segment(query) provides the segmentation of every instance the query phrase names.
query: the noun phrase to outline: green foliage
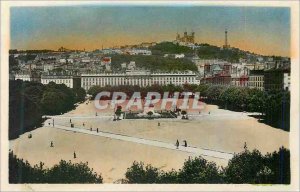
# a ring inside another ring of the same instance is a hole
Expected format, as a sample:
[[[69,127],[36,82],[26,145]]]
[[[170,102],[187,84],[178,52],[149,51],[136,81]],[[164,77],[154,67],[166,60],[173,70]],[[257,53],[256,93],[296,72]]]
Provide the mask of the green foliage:
[[[73,88],[73,91],[75,95],[75,98],[76,102],[81,102],[85,100],[86,93],[85,89],[84,89],[80,87],[78,88]]]
[[[18,80],[16,81],[9,81],[9,138],[12,139],[17,138],[21,134],[27,131],[34,129],[34,127],[40,125],[42,122],[42,112],[43,110],[40,105],[40,100],[41,94],[44,90],[43,84],[25,82]]]
[[[128,63],[131,61],[135,61],[136,65],[137,68],[141,68],[149,70],[153,72],[170,72],[181,71],[190,70],[196,72],[197,72],[197,66],[192,62],[186,59],[182,59],[166,58],[160,56],[150,55],[152,56],[134,55],[112,55],[112,61],[111,65],[113,71],[122,71],[120,64],[124,62]]]
[[[42,183],[45,181],[44,178],[45,170],[42,169],[43,164],[40,164],[40,166],[31,167],[29,163],[26,160],[24,163],[23,159],[18,159],[11,151],[9,154],[9,183]]]
[[[159,43],[154,46],[150,47],[151,50],[153,54],[157,54],[161,55],[166,54],[182,54],[180,53],[188,54],[192,54],[193,52],[194,51],[190,48],[185,46],[178,45],[180,44],[175,44],[171,42],[161,42],[163,43]]]
[[[253,152],[246,150],[245,151],[241,153],[236,155],[229,161],[228,165],[224,170],[224,174],[226,175],[225,179],[227,183],[259,183],[259,179],[258,174],[260,170],[263,170],[264,166],[263,160],[263,156],[261,154],[258,150],[254,150]]]
[[[127,182],[128,183],[158,183],[159,171],[158,169],[153,167],[150,165],[144,166],[144,163],[141,162],[139,163],[135,161],[134,161],[132,166],[129,168],[128,168],[126,173],[125,174]]]
[[[52,82],[50,82],[50,83],[46,85],[46,89],[43,94],[41,101],[44,111],[45,114],[49,115],[53,115],[61,113],[64,113],[74,108],[74,104],[76,101],[76,97],[73,91],[65,85],[63,84],[56,84]]]
[[[224,49],[221,48],[216,46],[206,44],[202,44],[197,50],[198,56],[203,59],[219,59],[224,60],[230,62],[238,62],[240,58],[249,59],[253,62],[255,61],[255,56],[250,54],[248,53],[250,52],[243,51],[236,48]]]
[[[50,169],[47,172],[46,179],[47,177],[47,183],[102,183],[102,177],[97,175],[98,174],[92,171],[94,170],[89,168],[87,163],[78,163],[72,164],[69,160],[69,162],[62,160],[61,160],[59,164],[54,166]]]
[[[279,152],[276,151],[271,154],[268,154],[264,156],[257,150],[250,151],[246,149],[244,152],[237,154],[229,161],[228,166],[224,170],[225,179],[226,183],[240,183],[262,184],[290,184],[290,151],[282,147],[279,150]]]
[[[49,169],[43,169],[44,164],[42,162],[38,165],[31,166],[28,162],[24,162],[23,159],[18,159],[11,151],[9,154],[9,183],[102,183],[102,177],[93,172],[93,170],[88,167],[87,163],[75,163],[75,164],[61,160],[59,164],[54,166]]]
[[[35,127],[41,126],[42,120],[43,122],[42,116],[46,114],[54,115],[63,113],[68,111],[74,108],[75,102],[82,101],[85,95],[85,91],[81,88],[73,90],[65,86],[64,84],[58,85],[52,82],[47,85],[35,82],[30,82],[18,80],[9,81],[9,139],[13,139],[17,137],[25,132],[35,129]]]
[[[221,182],[221,178],[219,173],[218,168],[215,163],[211,162],[209,162],[201,157],[195,157],[194,159],[190,158],[184,162],[183,168],[180,170],[178,175],[180,183],[219,183]]]
[[[184,162],[183,168],[177,171],[173,169],[166,172],[154,167],[150,165],[144,166],[144,162],[134,162],[132,166],[128,168],[125,177],[127,178],[122,181],[125,183],[167,183],[186,184],[191,183],[195,184],[198,183],[213,184],[217,183],[252,184],[290,184],[290,154],[289,150],[282,147],[279,151],[263,155],[257,150],[249,151],[245,146],[245,150],[239,154],[235,154],[226,167],[221,169],[213,162],[209,162],[201,157],[190,158]]]

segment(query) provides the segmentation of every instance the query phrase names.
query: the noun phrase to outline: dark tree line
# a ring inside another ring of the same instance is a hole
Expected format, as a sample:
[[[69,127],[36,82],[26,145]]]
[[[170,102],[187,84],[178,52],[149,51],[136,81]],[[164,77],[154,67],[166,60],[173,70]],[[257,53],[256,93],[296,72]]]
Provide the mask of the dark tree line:
[[[173,169],[170,171],[163,171],[158,168],[148,165],[145,166],[143,162],[134,162],[131,167],[128,168],[125,175],[126,179],[123,179],[122,182],[127,183],[137,183],[141,184],[152,183],[169,184],[173,183],[184,184],[194,184],[198,183],[207,184],[244,184],[290,184],[290,154],[289,150],[282,147],[277,151],[263,155],[257,150],[250,151],[246,148],[243,152],[234,155],[226,167],[218,167],[215,163],[204,160],[201,156],[187,159],[184,163],[183,167],[177,171]]]
[[[121,179],[122,183],[155,184],[201,184],[259,184],[290,184],[291,177],[290,162],[290,152],[287,148],[282,147],[277,151],[263,155],[257,150],[249,151],[246,146],[244,151],[234,155],[226,167],[219,167],[214,162],[210,162],[201,157],[189,158],[185,161],[181,169],[177,170],[163,171],[151,165],[146,165],[142,162],[133,162],[132,166],[128,168],[125,174],[125,179]],[[62,160],[51,168],[44,168],[44,163],[40,162],[40,164],[32,166],[25,160],[17,158],[11,151],[9,154],[9,182],[12,183],[102,183],[103,180],[100,174],[93,172],[93,169],[89,168],[87,163],[73,163]]]
[[[45,115],[54,115],[64,113],[74,108],[74,104],[77,102],[83,101],[85,97],[85,90],[81,88],[75,89],[69,88],[63,84],[59,85],[54,83],[49,83],[48,85],[44,85],[40,83],[34,82],[30,82],[18,80],[9,81],[9,139],[13,139],[18,137],[22,133],[32,130],[36,127],[40,126],[43,121],[42,116]]]
[[[18,158],[11,152],[9,154],[9,183],[102,183],[103,180],[102,177],[89,168],[87,163],[77,163],[73,164],[73,163],[62,160],[56,165],[51,168],[44,168],[44,163],[40,162],[40,164],[38,165],[31,166],[28,162]]]

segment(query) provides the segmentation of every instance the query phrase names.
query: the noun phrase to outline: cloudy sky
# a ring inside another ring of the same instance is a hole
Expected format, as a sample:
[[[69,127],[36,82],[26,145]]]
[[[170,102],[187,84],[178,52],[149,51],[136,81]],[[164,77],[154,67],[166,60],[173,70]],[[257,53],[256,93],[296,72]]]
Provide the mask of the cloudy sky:
[[[189,32],[193,30],[196,36],[196,42],[203,43],[207,43],[220,46],[224,44],[224,30],[228,28],[228,39],[231,46],[258,53],[268,55],[273,55],[290,56],[290,9],[282,7],[223,7],[201,6],[124,6],[77,5],[79,6],[27,7],[12,7],[10,11],[10,28],[11,40],[10,45],[12,49],[57,49],[62,46],[72,49],[81,49],[92,50],[104,47],[108,47],[145,42],[157,42],[166,40],[169,41],[174,40],[177,32],[181,34],[186,30]]]

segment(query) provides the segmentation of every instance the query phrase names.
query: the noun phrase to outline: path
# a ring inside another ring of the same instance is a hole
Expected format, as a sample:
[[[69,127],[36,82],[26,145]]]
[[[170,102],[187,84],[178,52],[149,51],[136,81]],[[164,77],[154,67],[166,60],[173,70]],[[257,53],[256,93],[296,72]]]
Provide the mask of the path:
[[[174,140],[174,144],[172,143],[167,143],[160,141],[141,138],[125,135],[107,132],[99,131],[98,134],[95,130],[91,131],[87,129],[75,127],[73,128],[61,125],[55,124],[56,125],[54,127],[50,126],[45,126],[49,127],[70,131],[86,134],[98,136],[114,139],[131,142],[158,147],[163,148],[185,152],[190,153],[197,155],[207,156],[215,158],[228,160],[232,158],[234,154],[230,153],[224,152],[208,149],[198,148],[190,146],[187,147],[179,146],[179,149],[176,149],[175,142]]]

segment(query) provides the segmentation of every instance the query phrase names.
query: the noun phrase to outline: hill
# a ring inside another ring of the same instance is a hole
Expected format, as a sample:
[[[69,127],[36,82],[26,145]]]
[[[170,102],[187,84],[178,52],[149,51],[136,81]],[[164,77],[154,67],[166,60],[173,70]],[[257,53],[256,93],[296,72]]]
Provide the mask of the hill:
[[[150,47],[150,49],[154,55],[174,54],[179,53],[184,53],[187,57],[195,55],[195,53],[197,54],[199,58],[206,59],[219,59],[224,60],[230,62],[238,62],[240,58],[242,59],[246,59],[251,62],[255,62],[257,59],[257,57],[266,57],[268,56],[264,56],[253,53],[235,48],[224,49],[221,47],[216,46],[205,43],[205,44],[196,44],[194,45],[199,46],[194,50],[191,48],[186,46],[182,46],[178,44],[175,44],[171,42],[163,42],[159,43],[154,46]],[[278,57],[272,56],[274,59],[278,59]]]
[[[135,61],[137,69],[138,68],[140,68],[149,70],[153,72],[170,72],[181,71],[190,70],[196,72],[197,68],[195,64],[189,60],[185,59],[180,59],[166,58],[156,55],[147,56],[139,55],[112,55],[112,63],[111,63],[113,72],[114,71],[122,71],[121,66],[120,64],[126,62],[127,64],[131,61]]]

